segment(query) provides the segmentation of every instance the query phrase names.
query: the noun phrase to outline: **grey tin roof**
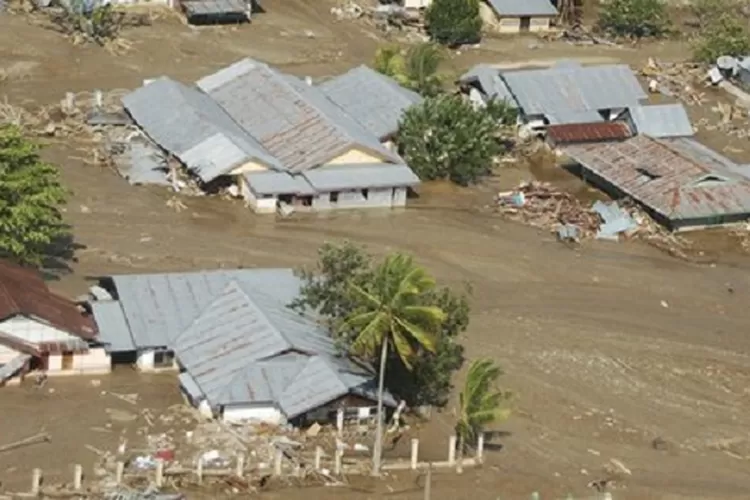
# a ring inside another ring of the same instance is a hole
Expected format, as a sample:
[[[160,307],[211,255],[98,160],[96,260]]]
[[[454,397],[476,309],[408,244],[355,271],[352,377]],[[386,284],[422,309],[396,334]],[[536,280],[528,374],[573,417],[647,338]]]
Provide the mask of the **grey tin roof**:
[[[366,66],[362,65],[319,85],[318,88],[332,101],[373,135],[381,139],[394,135],[398,130],[400,120],[405,110],[423,100],[421,96],[415,92],[402,87],[394,80]]]
[[[373,164],[366,164],[362,165],[332,165],[306,171],[303,175],[314,189],[319,192],[326,192],[350,189],[383,188],[395,187],[414,186],[420,183],[419,179],[410,168],[405,165]]]
[[[154,146],[143,141],[134,140],[126,145],[126,153],[115,158],[115,163],[119,173],[133,185],[151,184],[162,185],[171,185],[167,178],[168,173],[166,161],[161,151]]]
[[[498,15],[506,17],[539,16],[558,16],[557,10],[549,0],[487,0],[493,9]]]
[[[312,187],[302,175],[295,175],[285,172],[254,172],[243,175],[249,187],[255,194],[262,195],[296,194],[301,195],[311,195],[315,193]]]
[[[283,75],[265,64],[249,59],[245,59],[198,81],[197,85],[217,101],[232,118],[254,137],[289,170],[300,171],[326,163],[353,148],[358,148],[387,160],[399,162],[398,156],[384,148],[377,139],[324,96],[319,90],[295,78]]]
[[[0,366],[0,382],[3,382],[14,376],[31,358],[31,356],[27,354],[19,354],[13,358],[6,363]]]
[[[648,135],[655,138],[677,137],[694,136],[694,131],[687,112],[682,104],[675,104],[667,104],[640,106],[636,106],[629,108],[630,114],[638,133]]]
[[[333,340],[315,322],[292,311],[283,303],[247,283],[231,282],[217,298],[206,306],[204,310],[186,330],[174,339],[174,350],[181,364],[190,375],[195,384],[213,407],[242,404],[275,404],[290,419],[355,390],[372,386],[373,373],[344,358],[338,357]],[[371,391],[368,395],[372,400],[376,395]]]
[[[95,301],[91,303],[94,320],[95,320],[98,327],[98,340],[105,345],[106,352],[125,352],[137,350],[123,311],[119,301]]]
[[[207,95],[195,88],[187,86],[164,76],[122,97],[123,105],[139,126],[160,146],[174,155],[206,183],[251,160],[257,161],[272,168],[281,168],[280,164],[252,137],[244,131]]]
[[[246,13],[248,9],[247,5],[241,0],[190,0],[181,2],[181,5],[189,16],[202,15],[237,14],[242,14]]]
[[[628,107],[636,105],[647,96],[631,69],[626,65],[603,65],[584,67],[570,67],[566,66],[541,69],[505,72],[501,75],[518,102],[519,106],[526,115],[552,115],[565,113]]]
[[[490,99],[504,100],[514,108],[518,107],[517,103],[511,92],[506,84],[500,76],[500,71],[486,64],[478,64],[471,69],[459,78],[460,82],[468,84],[477,82],[482,92]]]
[[[546,115],[550,125],[576,124],[597,123],[605,121],[601,114],[595,110],[582,111],[560,110],[552,114]]]

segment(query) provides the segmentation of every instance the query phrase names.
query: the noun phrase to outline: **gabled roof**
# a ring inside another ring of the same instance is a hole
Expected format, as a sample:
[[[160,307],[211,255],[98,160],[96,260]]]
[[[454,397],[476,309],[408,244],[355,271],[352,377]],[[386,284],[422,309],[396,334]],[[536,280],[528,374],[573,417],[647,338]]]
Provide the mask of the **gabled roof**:
[[[479,64],[473,67],[459,78],[459,82],[466,84],[477,83],[482,91],[488,99],[504,100],[514,108],[519,107],[506,83],[500,76],[500,71],[486,64]]]
[[[39,276],[32,271],[14,265],[7,261],[0,261],[0,321],[19,315],[39,319],[67,333],[89,340],[95,338],[96,334],[95,326],[92,320],[81,312],[75,302],[55,294],[49,290]]]
[[[594,111],[615,108],[623,108],[638,105],[640,101],[648,97],[629,66],[622,64],[579,67],[566,65],[542,69],[510,71],[501,74],[525,115],[552,115],[575,112]]]
[[[506,17],[523,17],[527,16],[550,17],[554,17],[558,15],[558,11],[549,0],[487,0],[493,9],[499,16]]]
[[[321,84],[317,87],[333,102],[373,135],[382,140],[394,135],[398,130],[399,123],[405,110],[414,105],[421,103],[423,99],[419,94],[401,86],[394,80],[364,65],[362,65]]]
[[[686,110],[682,104],[677,103],[675,104],[667,104],[639,106],[634,106],[629,108],[630,115],[638,133],[650,136],[656,138],[679,137],[685,137],[694,135],[694,131]]]
[[[123,97],[122,101],[125,108],[135,121],[154,142],[175,156],[206,183],[250,161],[256,161],[270,168],[281,169],[281,165],[251,136],[244,131],[218,104],[200,90],[165,77],[161,77]]]
[[[399,162],[400,158],[381,145],[378,139],[367,131],[317,89],[296,78],[282,74],[265,64],[249,59],[245,59],[198,81],[197,86],[208,94],[247,132],[257,139],[264,147],[288,169],[296,172],[327,163],[351,149],[358,148],[389,161]]]

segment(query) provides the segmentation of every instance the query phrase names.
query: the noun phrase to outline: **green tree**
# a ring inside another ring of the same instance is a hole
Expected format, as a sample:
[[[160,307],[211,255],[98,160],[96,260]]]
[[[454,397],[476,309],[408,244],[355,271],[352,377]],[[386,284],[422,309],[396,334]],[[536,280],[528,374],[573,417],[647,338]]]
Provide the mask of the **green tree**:
[[[435,96],[442,90],[442,81],[437,73],[443,57],[440,47],[431,43],[421,43],[411,47],[405,52],[395,45],[390,45],[379,48],[376,52],[374,67],[377,71],[394,79],[401,85],[425,96]]]
[[[502,124],[500,125],[509,126],[516,125],[518,114],[518,110],[512,106],[509,102],[503,99],[492,99],[487,102],[486,110],[496,122]]]
[[[365,288],[350,281],[350,286],[359,300],[356,309],[341,327],[342,331],[354,332],[355,337],[351,347],[354,354],[370,358],[380,351],[376,433],[373,457],[373,475],[379,475],[381,462],[383,433],[383,401],[386,367],[389,349],[393,349],[407,368],[411,368],[411,362],[417,352],[423,349],[435,353],[436,339],[440,324],[445,320],[445,314],[439,307],[423,305],[421,299],[424,294],[434,289],[435,281],[425,270],[415,265],[411,257],[400,254],[395,254],[387,257],[375,270],[373,282]]]
[[[700,29],[704,29],[719,19],[726,14],[741,15],[741,2],[734,0],[692,0],[689,7],[697,22]]]
[[[599,20],[599,27],[605,31],[617,36],[625,36],[639,38],[664,36],[668,31],[670,25],[666,5],[662,0],[610,0],[603,5]]]
[[[730,14],[724,14],[714,20],[703,30],[694,47],[694,58],[698,61],[712,63],[720,56],[727,55],[738,57],[747,55],[750,51],[750,33],[744,20]]]
[[[511,412],[506,405],[510,397],[509,393],[496,389],[497,380],[502,374],[502,370],[489,359],[480,359],[472,362],[469,369],[463,390],[459,398],[459,413],[455,431],[459,439],[458,448],[462,453],[467,445],[475,443],[480,432],[483,432],[487,425],[507,419]]]
[[[438,43],[449,46],[478,43],[481,38],[482,22],[479,9],[479,0],[434,0],[425,13],[425,21],[427,25],[427,30],[432,40]]]
[[[16,126],[0,126],[0,255],[24,264],[40,265],[52,245],[68,234],[59,209],[65,201],[66,192],[60,183],[58,170],[53,166],[42,161],[38,155],[39,147],[35,143],[28,141]]]
[[[437,335],[434,353],[424,350],[415,354],[409,371],[394,352],[389,356],[385,384],[389,391],[412,407],[424,405],[445,406],[450,396],[452,375],[463,366],[463,348],[457,341],[458,337],[469,325],[469,297],[472,289],[468,288],[462,293],[457,293],[446,287],[437,287],[419,297],[421,305],[436,306],[445,312],[446,316]],[[297,273],[303,283],[300,295],[291,305],[294,310],[303,311],[311,309],[317,311],[324,319],[341,349],[346,352],[350,351],[354,338],[352,332],[342,331],[339,325],[352,315],[358,303],[358,298],[347,284],[351,282],[366,290],[375,280],[373,261],[364,248],[350,242],[337,243],[326,243],[319,249],[316,267],[298,269]],[[378,359],[369,359],[371,363]]]
[[[469,102],[458,96],[447,95],[427,99],[419,105],[406,109],[399,127],[398,142],[400,151],[408,164],[422,180],[448,179],[460,185],[467,185],[492,172],[493,158],[504,150],[496,138],[498,128],[496,118],[485,108],[475,109]]]

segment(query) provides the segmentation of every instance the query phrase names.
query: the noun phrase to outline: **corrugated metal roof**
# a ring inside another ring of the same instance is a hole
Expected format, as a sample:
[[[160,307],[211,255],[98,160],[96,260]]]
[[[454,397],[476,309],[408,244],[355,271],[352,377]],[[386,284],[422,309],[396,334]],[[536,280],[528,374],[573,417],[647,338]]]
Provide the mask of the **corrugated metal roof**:
[[[557,9],[552,4],[549,0],[487,0],[497,14],[503,17],[514,17],[537,16],[554,17],[558,15]]]
[[[414,186],[420,183],[419,179],[410,168],[405,165],[375,164],[354,164],[350,165],[332,165],[306,171],[302,174],[317,192],[326,192],[349,189],[365,189],[370,188],[374,189],[381,188]]]
[[[160,185],[171,185],[167,178],[168,170],[165,158],[160,150],[153,146],[144,142],[134,140],[126,145],[126,151],[124,155],[118,155],[115,160],[118,172],[133,185],[151,184]]]
[[[595,111],[614,108],[624,108],[636,105],[647,96],[630,67],[626,65],[603,65],[583,67],[562,67],[504,72],[501,75],[518,102],[519,106],[526,115],[556,115],[578,111]]]
[[[353,148],[358,148],[388,160],[399,162],[400,158],[381,145],[378,139],[363,128],[317,89],[297,79],[283,75],[263,63],[245,59],[198,81],[197,85],[217,101],[233,119],[255,138],[289,170],[300,171],[326,163]]]
[[[99,332],[98,341],[105,345],[106,352],[126,352],[136,350],[132,335],[119,301],[93,301],[91,305],[94,319],[98,327]]]
[[[618,122],[603,122],[599,123],[568,124],[560,125],[549,125],[546,130],[548,140],[557,145],[566,144],[588,142],[596,142],[627,139],[633,135],[629,127],[626,123]]]
[[[315,194],[314,190],[301,174],[293,175],[286,172],[254,172],[249,173],[244,176],[251,190],[255,193],[261,195],[295,194],[303,196]]]
[[[190,0],[188,1],[182,1],[180,4],[185,11],[190,16],[199,15],[244,14],[248,11],[248,7],[246,3],[241,0]]]
[[[679,150],[669,143],[640,135],[624,141],[604,143],[572,145],[562,148],[566,154],[588,169],[636,200],[671,220],[696,219],[724,215],[750,214],[750,182],[738,176],[733,176],[725,170],[717,170],[713,165],[702,162],[697,155],[687,154],[685,149]]]
[[[193,378],[188,372],[183,372],[178,375],[178,380],[183,390],[195,401],[205,398],[205,393],[204,395]]]
[[[157,144],[177,157],[190,169],[194,171],[204,182],[208,182],[251,160],[257,161],[271,168],[281,169],[281,165],[251,136],[244,131],[209,96],[198,90],[165,77],[161,77],[123,97],[122,101],[125,108],[136,122]]]
[[[559,110],[553,114],[548,114],[547,117],[550,125],[562,125],[583,124],[587,124],[600,122],[604,122],[605,120],[597,110],[583,111]]]
[[[33,357],[27,354],[20,354],[6,363],[0,366],[0,382],[4,382],[14,376],[14,375]]]
[[[692,136],[694,131],[687,112],[682,104],[677,103],[675,104],[667,104],[640,106],[629,107],[629,112],[638,133],[650,136],[656,138],[677,137]]]
[[[366,66],[362,65],[319,85],[318,88],[335,104],[366,129],[370,133],[382,140],[392,136],[397,133],[400,120],[405,110],[423,101],[422,97],[417,93],[402,87],[394,80]]]
[[[500,76],[499,70],[486,64],[478,64],[472,68],[466,73],[459,78],[459,81],[466,84],[474,83],[478,83],[482,92],[490,99],[505,100],[512,108],[517,108],[518,104],[506,84]]]

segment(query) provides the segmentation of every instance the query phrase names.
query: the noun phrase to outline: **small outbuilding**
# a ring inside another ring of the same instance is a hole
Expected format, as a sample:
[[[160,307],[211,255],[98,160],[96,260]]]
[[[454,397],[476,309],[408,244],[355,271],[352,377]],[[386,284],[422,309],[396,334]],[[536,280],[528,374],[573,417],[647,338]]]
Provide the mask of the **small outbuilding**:
[[[528,32],[540,32],[549,31],[553,20],[558,17],[558,12],[554,5],[548,0],[487,0],[491,11],[490,16],[485,9],[483,16],[486,25],[493,26],[496,32],[510,34]]]

